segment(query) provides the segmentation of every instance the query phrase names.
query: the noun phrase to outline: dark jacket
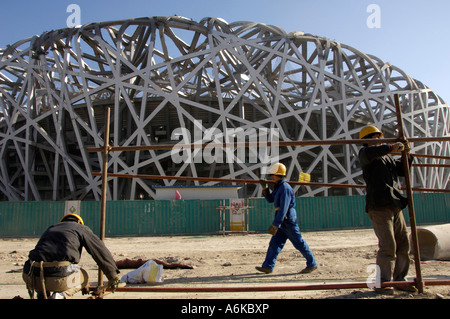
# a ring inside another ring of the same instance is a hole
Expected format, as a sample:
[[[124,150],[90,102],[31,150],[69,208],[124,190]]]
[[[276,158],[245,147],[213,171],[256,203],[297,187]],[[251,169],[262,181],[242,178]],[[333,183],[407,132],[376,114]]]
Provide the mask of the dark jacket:
[[[46,262],[59,261],[68,261],[75,264],[79,263],[81,257],[83,246],[93,258],[99,267],[104,273],[108,279],[114,278],[119,272],[113,257],[110,252],[98,236],[93,233],[90,228],[72,221],[64,221],[51,226],[44,232],[34,249],[29,252],[29,259],[37,262],[42,261]]]
[[[404,176],[404,167],[402,159],[395,159],[389,154],[391,151],[391,146],[384,143],[383,145],[365,146],[360,149],[359,154],[359,160],[363,171],[363,175],[366,185],[366,212],[372,209],[384,207],[397,207],[402,209],[407,206],[407,199],[400,193],[398,179],[399,176]],[[410,155],[409,164],[410,166],[413,158]]]

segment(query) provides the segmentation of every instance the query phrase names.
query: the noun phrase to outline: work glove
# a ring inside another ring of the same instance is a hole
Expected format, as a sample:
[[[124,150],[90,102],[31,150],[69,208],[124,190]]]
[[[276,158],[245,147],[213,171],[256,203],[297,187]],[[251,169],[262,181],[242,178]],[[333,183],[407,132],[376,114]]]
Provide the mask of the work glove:
[[[390,145],[392,146],[392,151],[395,152],[400,152],[404,150],[405,146],[400,142],[398,142]]]
[[[268,232],[269,234],[274,235],[277,233],[278,227],[273,225],[273,224],[269,227]]]
[[[269,191],[268,184],[266,183],[261,183],[262,191],[262,195],[265,196],[267,195]],[[262,182],[266,182],[266,180],[259,180]]]
[[[261,186],[263,189],[268,188],[268,184],[266,179],[261,179],[260,181],[261,183],[262,181]]]
[[[410,153],[411,149],[411,148],[408,141],[407,141],[405,142],[404,143],[404,147],[406,152],[409,153]]]
[[[119,278],[120,277],[115,277],[111,279],[108,282],[108,286],[114,294],[115,291],[119,286],[121,282]]]

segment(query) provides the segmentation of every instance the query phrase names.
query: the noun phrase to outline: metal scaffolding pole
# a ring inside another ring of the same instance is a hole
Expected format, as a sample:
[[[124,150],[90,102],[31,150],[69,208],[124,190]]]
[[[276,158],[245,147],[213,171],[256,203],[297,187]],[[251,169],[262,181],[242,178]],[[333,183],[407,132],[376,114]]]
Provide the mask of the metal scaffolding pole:
[[[262,180],[240,179],[218,178],[202,177],[180,176],[155,175],[135,174],[109,173],[107,177],[126,178],[136,178],[154,180],[177,180],[190,181],[213,182],[233,183],[248,184],[270,184],[275,182],[268,180]],[[304,182],[288,181],[289,184],[293,186],[299,185],[300,186],[323,187],[348,188],[366,188],[366,185],[356,184],[346,184],[332,183],[310,182]],[[415,191],[432,192],[437,192],[450,193],[450,190],[442,189],[418,188],[411,188]],[[92,175],[95,176],[102,176],[102,173],[97,172],[93,172]],[[405,188],[400,188],[403,190]]]
[[[235,147],[255,147],[259,145],[257,142],[245,142],[223,143],[197,143],[183,144],[179,143],[175,144],[160,144],[136,146],[110,146],[110,152],[123,151],[139,151],[162,150],[187,149],[206,148],[215,148],[220,147],[224,148]],[[285,147],[292,146],[308,146],[331,145],[366,144],[372,144],[379,143],[379,140],[375,139],[339,139],[335,140],[327,139],[323,140],[281,141],[274,142],[275,146]],[[450,136],[443,137],[423,137],[409,138],[408,141],[414,143],[439,142],[450,142]],[[87,152],[102,152],[104,148],[94,147],[88,147]],[[394,143],[400,140],[397,138],[383,138],[384,143]],[[269,141],[264,145],[268,147],[272,146],[272,142]]]
[[[181,148],[232,147],[249,147],[255,144],[250,142],[229,144],[219,143],[200,144],[196,143],[188,144],[169,144],[138,146],[125,146],[115,147],[109,145],[110,107],[107,107],[105,117],[105,131],[104,144],[102,148],[87,148],[87,152],[103,152],[103,168],[101,173],[92,172],[92,176],[102,176],[102,197],[100,221],[100,238],[103,242],[105,235],[105,219],[108,177],[155,179],[168,179],[213,182],[252,183],[270,183],[273,181],[264,181],[241,179],[207,178],[200,177],[170,176],[108,173],[108,156],[110,152],[121,151],[159,150]],[[357,284],[331,284],[279,287],[254,287],[208,288],[203,287],[197,288],[153,288],[141,287],[137,288],[123,287],[116,291],[142,291],[177,292],[236,291],[255,291],[288,290],[332,289],[359,288],[367,287],[367,283]],[[420,268],[420,259],[418,245],[412,190],[435,191],[447,191],[443,190],[412,188],[406,150],[401,153],[405,166],[405,177],[409,211],[414,250],[416,273],[416,280],[412,282],[391,282],[381,284],[386,287],[404,285],[415,285],[422,294],[424,285]],[[369,144],[379,143],[378,139],[352,139],[348,140],[297,141],[277,142],[278,146],[324,145]],[[399,130],[399,138],[383,138],[384,143],[391,143],[401,141],[406,141],[403,128],[402,118],[398,95],[394,94]],[[338,187],[347,188],[365,188],[365,185],[325,183],[303,182],[288,182],[293,185]],[[450,137],[426,137],[424,138],[409,138],[408,142],[450,141]],[[101,297],[105,289],[102,285],[103,273],[99,270],[98,278],[97,295]],[[442,284],[450,284],[449,281]]]
[[[110,122],[110,107],[108,106],[105,113],[105,126],[104,141],[104,145],[102,149],[103,160],[102,175],[102,196],[100,218],[100,225],[99,238],[104,242],[105,234],[105,218],[106,212],[107,190],[108,168],[108,159],[110,148],[109,144]],[[103,273],[100,268],[98,271],[98,283],[97,292],[101,297],[102,293],[103,277]]]
[[[402,160],[404,168],[404,173],[408,203],[408,208],[410,223],[414,257],[416,274],[416,286],[420,293],[423,293],[424,285],[422,278],[421,268],[420,263],[420,256],[418,240],[417,234],[415,214],[413,198],[412,191],[410,171],[409,166],[409,156],[407,152],[408,150],[405,148],[402,152]],[[398,94],[394,94],[394,99],[396,110],[398,125],[399,139],[405,141],[406,141],[406,137],[404,133],[403,123],[403,119],[400,105],[399,96]]]

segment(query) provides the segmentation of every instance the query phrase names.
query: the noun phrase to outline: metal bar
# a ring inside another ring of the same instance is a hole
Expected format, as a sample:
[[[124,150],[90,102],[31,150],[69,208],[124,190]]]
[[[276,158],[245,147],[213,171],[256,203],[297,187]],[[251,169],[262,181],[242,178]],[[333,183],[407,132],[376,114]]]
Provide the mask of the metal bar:
[[[108,157],[110,149],[109,143],[110,123],[110,107],[108,106],[105,110],[105,126],[104,141],[104,145],[102,149],[103,158],[102,179],[102,196],[100,218],[100,231],[99,238],[104,242],[105,234],[105,216],[106,212],[107,190],[108,164]],[[102,287],[103,281],[103,272],[99,268],[98,273],[98,288]]]
[[[412,164],[412,166],[419,167],[439,167],[450,168],[450,164],[429,164],[423,163],[419,163],[417,164]]]
[[[423,188],[418,188],[412,187],[411,190],[414,191],[427,192],[444,193],[450,193],[450,190],[448,189],[441,189]],[[406,188],[401,187],[400,189],[402,190],[406,190]]]
[[[259,180],[239,179],[214,178],[200,177],[178,176],[147,175],[143,174],[130,174],[112,173],[107,174],[109,177],[126,178],[139,178],[144,179],[163,180],[161,179],[176,180],[192,181],[213,182],[235,183],[248,184],[258,184],[275,183],[271,180],[263,181]],[[365,188],[365,185],[355,184],[322,183],[318,182],[302,182],[288,181],[289,184],[294,186],[298,185],[302,186],[321,187],[349,188]],[[415,191],[434,192],[439,192],[450,193],[450,190],[442,189],[418,188],[411,188]],[[101,176],[101,173],[97,172],[93,172],[92,175],[95,176]]]
[[[450,160],[450,157],[446,156],[430,155],[422,154],[410,153],[415,157],[426,158],[441,159],[446,160]],[[401,153],[396,153],[394,152],[390,154],[396,155],[400,155],[401,157]]]
[[[129,178],[154,179],[155,180],[165,179],[172,180],[197,181],[208,182],[224,182],[228,183],[257,184],[264,184],[275,183],[270,180],[260,180],[238,179],[215,178],[201,177],[179,176],[145,175],[147,174],[129,174],[113,173],[109,173],[108,177]],[[313,186],[323,186],[343,188],[365,188],[365,185],[349,184],[320,183],[318,182],[295,182],[288,182],[292,185]],[[95,176],[99,176],[102,174],[97,172],[93,172],[92,175]]]
[[[168,287],[154,286],[120,287],[115,290],[117,292],[144,292],[167,293],[195,293],[218,292],[256,292],[279,291],[292,291],[315,290],[351,289],[358,289],[371,288],[366,281],[363,283],[357,282],[355,283],[344,283],[322,284],[313,284],[284,286],[245,286],[223,287]],[[379,285],[383,288],[388,287],[394,287],[417,286],[416,281],[401,281],[397,282],[384,282]],[[436,281],[426,281],[424,282],[427,286],[450,285],[450,280],[440,280]],[[93,291],[96,287],[88,287],[89,291]]]
[[[170,144],[147,145],[137,146],[114,146],[110,147],[110,151],[114,152],[117,151],[134,151],[157,150],[188,149],[203,148],[215,148],[220,147],[224,148],[235,147],[259,147],[259,142],[249,142],[241,143],[237,142],[235,143],[212,143]],[[337,140],[314,140],[292,141],[282,141],[274,142],[274,144],[281,147],[294,146],[334,145],[361,144],[375,144],[380,142],[376,139],[339,139]],[[409,138],[408,142],[439,142],[446,141],[450,142],[450,136],[445,137],[425,137]],[[391,143],[398,142],[398,138],[385,138],[382,140],[386,143]],[[88,147],[87,152],[103,152],[102,148]],[[268,147],[272,146],[272,142],[269,141],[264,145]]]
[[[411,233],[413,244],[413,249],[415,264],[417,287],[420,293],[423,293],[423,288],[424,290],[420,261],[420,256],[416,225],[414,205],[412,191],[410,172],[409,165],[407,150],[405,148],[402,152],[402,159],[404,167],[404,173],[408,203],[408,208],[410,223]],[[397,119],[398,123],[399,139],[406,140],[404,132],[403,123],[403,119],[400,105],[399,96],[398,94],[394,94],[394,103],[395,103]]]

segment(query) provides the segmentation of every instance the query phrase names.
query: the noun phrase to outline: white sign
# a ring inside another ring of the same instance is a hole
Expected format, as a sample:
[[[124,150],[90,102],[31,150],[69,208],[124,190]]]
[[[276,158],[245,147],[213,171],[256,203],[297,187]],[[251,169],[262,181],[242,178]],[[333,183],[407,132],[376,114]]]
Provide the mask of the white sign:
[[[74,201],[65,201],[65,208],[64,215],[69,214],[76,214],[81,216],[81,201],[76,200]]]
[[[230,230],[233,231],[244,231],[245,229],[245,199],[241,199],[237,198],[239,199],[230,199]]]

